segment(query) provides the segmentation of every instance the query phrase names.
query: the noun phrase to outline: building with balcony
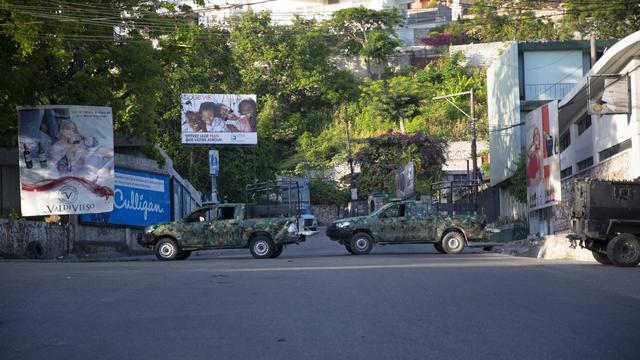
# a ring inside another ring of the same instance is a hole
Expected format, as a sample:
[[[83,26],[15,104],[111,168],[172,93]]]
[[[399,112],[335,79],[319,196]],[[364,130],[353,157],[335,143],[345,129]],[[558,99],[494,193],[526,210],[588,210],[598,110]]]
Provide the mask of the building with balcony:
[[[524,146],[523,127],[525,117],[528,112],[551,100],[559,100],[566,96],[591,68],[590,49],[589,41],[576,41],[555,42],[515,42],[505,43],[502,53],[487,70],[487,102],[490,133],[491,173],[491,185],[499,188],[500,215],[504,217],[517,218],[525,218],[527,214],[526,206],[515,199],[511,182],[511,178],[517,168],[520,156]],[[598,41],[596,45],[598,56],[602,55],[607,47],[612,45],[616,41]]]

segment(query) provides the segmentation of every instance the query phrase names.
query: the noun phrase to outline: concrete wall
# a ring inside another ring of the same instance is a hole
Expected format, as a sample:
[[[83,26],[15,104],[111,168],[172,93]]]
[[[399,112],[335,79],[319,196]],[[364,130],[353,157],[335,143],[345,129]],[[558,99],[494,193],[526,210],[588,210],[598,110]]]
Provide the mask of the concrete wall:
[[[319,226],[326,226],[335,220],[341,218],[348,217],[344,208],[339,206],[333,205],[311,205],[312,211],[317,220]]]
[[[72,249],[73,244],[71,238],[73,235],[73,228],[67,225],[63,225],[38,221],[0,219],[0,257],[11,258],[38,258],[53,259],[68,254]]]
[[[470,44],[460,45],[454,45],[449,47],[449,53],[452,54],[456,52],[462,52],[465,56],[465,66],[488,67],[502,54],[502,51],[511,43],[499,42],[495,42],[491,43]]]
[[[575,187],[575,179],[591,177],[592,178],[606,180],[628,180],[632,179],[630,175],[633,164],[631,164],[631,151],[627,150],[612,157],[596,165],[586,169],[570,177],[565,178],[561,182],[561,201],[559,205],[553,207],[553,220],[555,224],[555,231],[560,232],[570,230],[571,210],[573,206],[573,195]],[[636,163],[635,167],[639,166]]]
[[[504,51],[500,57],[487,69],[487,97],[489,129],[500,129],[518,124],[520,120],[520,107],[518,61],[518,50],[517,43],[512,42]],[[521,137],[521,126],[516,126],[508,129],[491,132],[490,144],[491,168],[491,186],[496,185],[511,177],[515,170],[522,146]]]

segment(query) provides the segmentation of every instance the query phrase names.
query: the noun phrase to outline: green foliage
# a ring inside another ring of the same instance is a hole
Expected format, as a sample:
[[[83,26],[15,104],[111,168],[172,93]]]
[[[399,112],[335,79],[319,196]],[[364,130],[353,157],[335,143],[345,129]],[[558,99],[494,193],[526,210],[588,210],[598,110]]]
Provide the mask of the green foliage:
[[[576,31],[582,34],[585,38],[592,35],[600,39],[608,39],[621,38],[634,32],[640,30],[640,2],[637,0],[619,0],[608,2],[602,2],[586,0],[564,0],[565,14],[560,22],[564,32],[572,33]]]
[[[379,10],[368,9],[360,6],[359,7],[347,8],[334,12],[328,24],[329,29],[337,35],[337,48],[341,50],[344,55],[364,56],[370,78],[375,77],[371,66],[373,62],[377,68],[377,79],[381,79],[383,73],[386,67],[386,60],[400,44],[393,27],[404,25],[404,19],[396,8],[390,8]]]
[[[416,168],[416,178],[422,181],[436,179],[445,161],[444,153],[446,144],[443,140],[428,136],[423,133],[416,133],[409,135],[387,132],[375,138],[367,139],[367,145],[356,154],[355,161],[361,165],[361,172],[357,179],[357,187],[362,194],[372,194],[378,192],[395,192],[395,174],[396,170],[410,161],[414,161]]]
[[[349,190],[340,188],[336,182],[320,178],[314,178],[310,180],[309,190],[310,188],[311,203],[315,205],[316,204],[329,205],[327,204],[340,205],[345,203],[348,198]]]

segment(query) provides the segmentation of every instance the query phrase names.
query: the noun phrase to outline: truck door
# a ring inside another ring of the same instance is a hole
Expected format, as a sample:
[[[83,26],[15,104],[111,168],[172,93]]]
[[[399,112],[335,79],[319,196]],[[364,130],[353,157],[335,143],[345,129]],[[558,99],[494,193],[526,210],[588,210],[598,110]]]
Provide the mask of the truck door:
[[[182,231],[182,246],[194,246],[198,247],[206,245],[210,242],[209,233],[209,228],[211,224],[211,220],[215,218],[215,208],[205,208],[197,211],[188,216],[185,220]]]
[[[216,206],[215,219],[210,222],[209,229],[209,235],[212,245],[217,247],[234,246],[240,245],[241,239],[241,231],[243,215],[241,207],[234,205],[223,205],[225,204]]]
[[[378,215],[378,225],[379,241],[386,242],[399,242],[411,239],[406,230],[408,219],[406,212],[406,205],[405,203],[391,205]]]
[[[436,216],[432,211],[432,208],[430,204],[423,202],[416,202],[407,205],[411,205],[407,208],[408,214],[408,227],[407,231],[411,237],[411,240],[430,242],[434,241]]]

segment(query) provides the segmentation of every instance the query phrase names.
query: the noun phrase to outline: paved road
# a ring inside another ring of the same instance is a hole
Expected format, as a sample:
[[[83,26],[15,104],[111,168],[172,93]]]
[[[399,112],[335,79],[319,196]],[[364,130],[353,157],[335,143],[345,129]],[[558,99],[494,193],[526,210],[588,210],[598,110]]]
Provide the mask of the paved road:
[[[439,255],[429,246],[413,245],[375,248],[370,256],[349,256],[342,247],[318,235],[301,246],[287,247],[279,259],[253,260],[247,250],[202,253],[182,262],[161,263],[149,257],[138,261],[98,263],[46,263],[15,261],[0,262],[0,359],[393,359],[640,359],[640,268],[626,269],[566,261],[546,261],[470,251],[458,256]]]

